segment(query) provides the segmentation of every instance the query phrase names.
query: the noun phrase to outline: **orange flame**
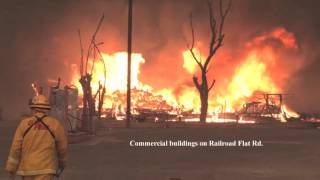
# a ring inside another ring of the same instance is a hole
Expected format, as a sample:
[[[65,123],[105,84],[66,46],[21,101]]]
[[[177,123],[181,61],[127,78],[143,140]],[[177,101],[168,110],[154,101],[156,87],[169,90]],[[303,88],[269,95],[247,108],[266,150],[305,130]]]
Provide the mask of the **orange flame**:
[[[282,28],[277,28],[270,32],[262,34],[262,35],[255,38],[246,45],[246,50],[243,51],[245,55],[240,64],[236,67],[233,75],[226,78],[229,82],[224,87],[218,87],[217,93],[213,96],[210,96],[209,103],[209,111],[220,112],[218,111],[232,112],[242,107],[245,102],[257,92],[266,93],[282,93],[287,78],[299,67],[299,62],[291,61],[291,67],[286,67],[280,68],[284,60],[282,55],[277,52],[277,46],[269,42],[278,42],[285,50],[296,51],[298,48],[294,34],[281,27]],[[192,56],[189,50],[183,51],[184,62],[183,67],[191,74],[195,74],[199,68]],[[198,59],[203,56],[199,49],[195,48],[194,51]],[[199,95],[196,91],[188,91],[188,97],[197,96]],[[192,107],[197,107],[199,103],[198,104],[188,105]],[[224,59],[219,59],[220,61]]]
[[[239,62],[232,74],[228,74],[221,86],[215,87],[216,88],[209,98],[209,116],[222,111],[227,112],[233,112],[240,108],[247,100],[257,92],[272,93],[279,93],[283,91],[286,79],[297,69],[298,65],[291,66],[295,68],[290,68],[279,70],[278,65],[281,61],[282,56],[277,53],[275,45],[269,42],[277,42],[283,49],[296,51],[298,48],[294,34],[283,28],[277,28],[272,31],[265,33],[255,38],[244,47],[246,47],[243,51],[242,58],[238,58]],[[133,100],[133,107],[153,107],[153,109],[165,108],[169,109],[172,107],[177,109],[182,108],[186,110],[192,109],[195,113],[200,111],[200,101],[198,92],[194,87],[188,86],[183,86],[182,90],[177,95],[174,88],[166,88],[156,91],[149,85],[140,82],[139,77],[141,65],[146,62],[141,53],[134,53],[132,56],[132,86],[135,90]],[[106,66],[106,99],[103,108],[114,108],[118,111],[124,111],[125,93],[127,85],[127,52],[118,52],[111,54],[101,53]],[[104,64],[100,61],[95,62],[93,70],[92,85],[93,92],[97,91],[99,87],[99,81],[102,85],[104,81]],[[189,50],[182,51],[183,63],[183,67],[190,75],[198,73],[199,69]],[[72,83],[81,90],[81,84],[78,81],[81,75],[74,73]],[[195,48],[194,51],[198,59],[203,60],[205,59],[199,48]],[[289,111],[285,105],[284,110],[290,116],[296,116],[293,111]],[[213,116],[210,121],[221,121]],[[149,103],[143,102],[148,100]],[[223,62],[223,59],[218,60]]]

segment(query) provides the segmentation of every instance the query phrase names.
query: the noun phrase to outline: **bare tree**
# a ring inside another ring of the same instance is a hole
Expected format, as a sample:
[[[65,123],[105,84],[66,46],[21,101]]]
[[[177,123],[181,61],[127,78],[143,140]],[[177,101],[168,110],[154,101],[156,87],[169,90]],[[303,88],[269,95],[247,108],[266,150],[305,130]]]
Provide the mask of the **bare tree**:
[[[223,31],[224,27],[225,20],[228,14],[231,7],[231,0],[229,0],[228,4],[225,10],[223,7],[223,0],[219,0],[219,22],[213,13],[212,1],[208,0],[209,20],[211,37],[210,38],[209,51],[205,61],[202,61],[201,56],[197,56],[194,51],[195,36],[192,18],[192,12],[190,15],[190,24],[192,35],[192,43],[189,49],[191,54],[192,54],[193,58],[199,67],[201,72],[200,73],[201,83],[196,75],[193,76],[193,81],[200,95],[201,107],[200,122],[205,123],[208,109],[208,98],[210,90],[212,89],[215,83],[214,78],[209,86],[207,74],[210,68],[210,64],[214,56],[218,50],[223,44],[223,42],[225,35]]]
[[[79,32],[79,36],[81,49],[80,70],[81,77],[79,81],[82,87],[83,93],[83,110],[82,115],[83,125],[83,129],[91,133],[94,133],[95,129],[93,119],[96,113],[95,102],[97,95],[99,95],[98,110],[98,115],[100,119],[101,113],[105,91],[106,79],[106,66],[100,51],[98,47],[98,45],[102,44],[104,43],[97,43],[96,40],[96,36],[101,26],[102,22],[104,18],[103,14],[94,33],[91,40],[87,53],[86,61],[84,64],[83,49],[81,40],[80,29]],[[91,83],[93,71],[95,63],[96,58],[97,59],[96,55],[100,56],[101,61],[104,63],[104,78],[105,78],[103,87],[99,82],[99,88],[95,96],[92,94],[92,90]],[[92,59],[92,63],[91,72],[88,72],[88,63],[90,59],[91,57]]]

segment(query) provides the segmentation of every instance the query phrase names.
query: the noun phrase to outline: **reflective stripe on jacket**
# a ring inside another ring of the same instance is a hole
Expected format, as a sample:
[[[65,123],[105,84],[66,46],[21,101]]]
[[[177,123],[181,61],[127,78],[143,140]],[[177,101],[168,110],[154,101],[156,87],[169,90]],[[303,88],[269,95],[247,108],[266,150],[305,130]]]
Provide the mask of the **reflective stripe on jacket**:
[[[64,129],[59,121],[49,116],[47,116],[42,120],[50,129],[54,135],[54,138],[45,126],[40,122],[35,124],[33,123],[37,120],[34,116],[32,117],[26,118],[21,121],[16,131],[10,151],[7,163],[6,164],[6,170],[10,172],[15,172],[19,175],[26,176],[30,175],[49,174],[55,174],[58,167],[57,166],[65,167],[66,163],[67,147],[67,138],[65,134]],[[28,132],[23,138],[23,135],[31,124],[34,124],[34,125]],[[36,113],[35,116],[40,117],[44,115],[43,113]]]

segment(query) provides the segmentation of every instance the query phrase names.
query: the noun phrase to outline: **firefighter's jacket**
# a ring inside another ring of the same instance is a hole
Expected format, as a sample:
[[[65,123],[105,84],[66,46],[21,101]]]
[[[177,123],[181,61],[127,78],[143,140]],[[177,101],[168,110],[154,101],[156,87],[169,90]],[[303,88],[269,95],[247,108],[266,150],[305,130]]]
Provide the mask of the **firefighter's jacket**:
[[[19,175],[24,176],[44,174],[55,174],[58,166],[64,168],[66,164],[67,146],[67,138],[65,135],[64,129],[59,121],[49,116],[47,116],[42,120],[45,124],[38,122],[36,123],[34,122],[38,119],[34,116],[41,117],[46,114],[41,113],[37,113],[33,116],[28,118],[23,119],[20,123],[16,131],[10,151],[7,163],[6,164],[6,170],[10,172],[15,172]],[[32,128],[24,135],[25,131],[34,123],[35,123]],[[45,126],[46,125],[51,130],[52,134],[50,132]]]

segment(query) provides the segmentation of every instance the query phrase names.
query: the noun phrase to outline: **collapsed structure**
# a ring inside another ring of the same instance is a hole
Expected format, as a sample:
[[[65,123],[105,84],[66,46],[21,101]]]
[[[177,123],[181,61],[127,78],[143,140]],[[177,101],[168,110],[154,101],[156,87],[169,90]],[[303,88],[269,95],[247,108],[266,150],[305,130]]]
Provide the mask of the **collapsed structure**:
[[[207,122],[227,122],[250,123],[274,120],[281,122],[285,122],[291,118],[297,118],[298,114],[288,111],[283,103],[283,94],[264,94],[264,101],[254,101],[245,103],[239,111],[229,112],[224,111],[218,112],[209,112],[207,116]],[[140,122],[152,122],[175,121],[193,122],[198,120],[200,114],[192,109],[186,109],[183,107],[176,107],[169,104],[163,98],[161,95],[154,95],[150,92],[136,89],[132,89],[132,94],[133,110],[132,109],[133,120]],[[74,87],[66,86],[62,89],[55,87],[51,87],[50,100],[52,108],[52,115],[58,119],[62,119],[64,124],[68,131],[84,130],[82,116],[81,96],[78,96],[78,90]],[[113,104],[111,108],[103,108],[101,114],[103,120],[123,120],[125,117],[125,107],[123,107],[126,97],[124,93],[117,91],[113,93],[113,97],[110,97]],[[97,120],[98,115],[96,113],[94,117]]]
[[[256,37],[247,43],[238,64],[228,73],[216,78],[218,82],[215,86],[214,93],[209,95],[207,122],[227,122],[250,123],[260,119],[267,120],[273,119],[284,122],[293,117],[298,117],[298,114],[288,109],[282,93],[285,88],[285,82],[299,67],[298,62],[291,68],[280,68],[288,53],[296,52],[298,48],[294,34],[280,27]],[[111,119],[124,120],[126,109],[127,72],[123,70],[127,65],[128,52],[103,53],[98,47],[103,42],[96,42],[95,37],[103,19],[103,15],[89,45],[87,56],[84,57],[80,33],[81,56],[79,68],[73,68],[71,86],[67,86],[63,89],[59,89],[59,82],[57,87],[52,87],[50,94],[55,114],[60,118],[64,119],[70,131],[76,130],[78,126],[85,131],[93,132],[95,128],[95,121],[99,119]],[[149,84],[142,83],[139,78],[141,65],[146,61],[141,53],[132,53],[132,60],[131,79],[132,87],[131,104],[132,108],[133,120],[142,121],[199,121],[200,103],[198,94],[194,86],[190,86],[190,82],[186,81],[181,83],[178,87],[168,87],[156,90]],[[193,55],[188,50],[182,52],[184,75],[189,80],[200,73],[194,60],[193,56],[203,59],[202,49],[195,44]],[[258,100],[251,100],[257,93],[263,97]]]

